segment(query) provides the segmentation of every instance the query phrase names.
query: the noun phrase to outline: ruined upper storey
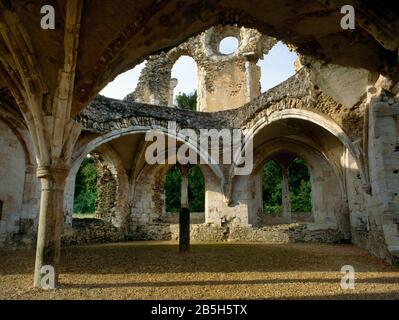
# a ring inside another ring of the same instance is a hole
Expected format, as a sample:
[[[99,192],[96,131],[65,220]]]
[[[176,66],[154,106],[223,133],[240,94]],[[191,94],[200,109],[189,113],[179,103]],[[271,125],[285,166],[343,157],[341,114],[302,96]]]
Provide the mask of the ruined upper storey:
[[[173,91],[177,84],[177,79],[171,78],[172,69],[176,61],[183,55],[190,56],[195,60],[198,70],[198,84],[197,91],[198,95],[197,110],[211,112],[237,108],[249,102],[260,95],[260,69],[256,64],[278,41],[274,38],[263,35],[256,30],[231,25],[213,27],[171,50],[149,58],[140,78],[136,90],[126,98],[134,101],[167,106],[173,106]],[[220,51],[221,40],[231,36],[238,40],[238,48],[230,54],[225,54]]]
[[[302,68],[293,76],[284,82],[249,102],[239,108],[212,113],[203,113],[184,109],[168,108],[164,106],[152,105],[133,101],[129,99],[122,101],[99,96],[84,110],[76,118],[83,127],[85,131],[93,133],[103,133],[137,125],[154,127],[156,126],[167,127],[169,121],[175,121],[180,128],[190,128],[196,130],[203,128],[227,129],[239,128],[246,130],[250,129],[259,118],[266,117],[277,110],[292,109],[302,109],[311,110],[330,118],[340,125],[347,134],[354,140],[361,139],[363,127],[364,108],[358,105],[354,108],[349,108],[335,101],[330,97],[315,87],[311,80],[311,75],[306,68]]]
[[[359,0],[341,1],[308,0],[304,1],[290,0],[234,0],[212,1],[193,0],[181,1],[174,0],[168,1],[84,0],[80,28],[73,32],[81,38],[75,54],[80,57],[76,67],[75,89],[73,95],[72,117],[82,109],[99,93],[104,86],[119,74],[135,66],[149,55],[174,47],[189,38],[215,25],[222,24],[236,24],[249,28],[253,28],[294,45],[299,53],[323,59],[331,63],[347,66],[360,67],[386,74],[392,72],[397,65],[397,50],[399,46],[398,15],[395,2],[389,0],[376,2]],[[32,1],[28,0],[12,0],[0,2],[1,18],[1,26],[4,36],[14,26],[24,30],[24,37],[9,35],[23,47],[22,38],[29,42],[27,48],[36,69],[36,73],[47,85],[37,91],[51,97],[57,89],[59,71],[63,69],[65,52],[64,39],[66,21],[65,8],[67,0]],[[356,9],[356,30],[343,31],[340,26],[341,13],[340,8],[345,4],[352,4]],[[56,12],[56,30],[41,30],[40,25],[40,9],[43,4],[53,5]],[[7,36],[0,39],[1,57],[10,57],[9,45],[6,40]],[[11,60],[1,62],[5,71],[7,66],[16,71],[16,64]],[[11,86],[2,75],[0,82],[0,87]]]

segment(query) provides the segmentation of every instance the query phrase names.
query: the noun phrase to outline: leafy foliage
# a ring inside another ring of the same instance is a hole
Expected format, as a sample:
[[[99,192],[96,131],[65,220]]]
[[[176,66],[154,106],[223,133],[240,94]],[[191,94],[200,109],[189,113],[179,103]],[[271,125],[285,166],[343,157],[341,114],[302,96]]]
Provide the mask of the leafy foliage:
[[[75,189],[74,209],[74,213],[89,214],[94,213],[95,209],[96,191],[97,175],[96,166],[95,162],[93,158],[85,158],[76,176]]]
[[[201,171],[198,166],[195,166],[190,169],[188,177],[189,179],[188,193],[189,199],[189,208],[191,212],[201,212],[205,210],[204,206],[205,198],[205,185],[204,178]],[[174,166],[167,172],[165,177],[164,188],[166,199],[166,212],[177,212],[180,210],[181,200],[181,181],[182,179],[180,170]]]
[[[303,159],[297,158],[291,163],[289,170],[289,182],[291,202],[291,208],[292,212],[312,212],[311,195],[311,190],[310,175],[307,167]]]
[[[196,111],[197,103],[197,91],[194,91],[192,94],[180,93],[179,94],[176,98],[177,108],[182,109],[186,109],[194,111]]]
[[[182,179],[180,170],[175,166],[174,166],[166,173],[165,177],[164,186],[165,198],[166,212],[177,212],[180,210],[181,200],[181,183]]]
[[[312,212],[311,195],[311,187],[309,171],[303,159],[297,158],[292,163],[289,169],[289,184],[291,204],[291,212]],[[263,202],[264,212],[269,213],[278,213],[282,212],[282,190],[281,186],[282,178],[281,168],[274,161],[269,161],[264,167],[262,174]]]
[[[189,207],[191,212],[201,212],[205,211],[205,182],[203,174],[198,166],[195,166],[190,169],[188,178],[189,178],[188,194],[189,200]]]
[[[280,167],[273,161],[268,161],[263,169],[262,176],[262,184],[263,202],[264,212],[269,213],[278,213],[282,212],[282,189],[281,187],[282,175]]]

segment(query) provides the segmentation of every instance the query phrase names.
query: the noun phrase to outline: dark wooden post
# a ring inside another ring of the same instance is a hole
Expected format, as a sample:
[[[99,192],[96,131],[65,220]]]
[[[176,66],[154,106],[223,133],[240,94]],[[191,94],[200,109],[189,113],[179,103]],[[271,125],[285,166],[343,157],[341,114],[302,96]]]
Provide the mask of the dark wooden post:
[[[180,214],[179,245],[179,251],[182,252],[188,252],[190,247],[190,212],[188,208],[181,208],[180,210]]]
[[[181,166],[180,168],[182,176],[181,191],[181,205],[179,221],[179,252],[188,252],[190,247],[190,215],[188,199],[188,180],[189,166]]]

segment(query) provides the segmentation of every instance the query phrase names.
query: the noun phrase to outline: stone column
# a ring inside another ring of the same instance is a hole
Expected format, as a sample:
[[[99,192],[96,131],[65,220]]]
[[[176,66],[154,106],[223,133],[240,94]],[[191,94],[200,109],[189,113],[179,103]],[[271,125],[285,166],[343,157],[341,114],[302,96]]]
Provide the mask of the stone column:
[[[182,174],[181,191],[181,206],[179,220],[179,252],[188,252],[190,245],[190,216],[188,196],[188,180],[189,166],[182,166],[180,169]]]
[[[281,166],[282,176],[282,196],[283,214],[284,222],[289,223],[291,223],[292,220],[291,211],[290,192],[289,187],[289,170],[287,166]]]
[[[169,101],[168,106],[170,107],[174,107],[174,90],[178,84],[178,80],[176,78],[172,78],[170,81]]]
[[[74,172],[69,174],[69,175],[66,180],[65,186],[64,197],[64,205],[63,209],[65,217],[64,226],[64,231],[67,229],[72,229],[74,208],[75,187],[76,185],[76,176],[77,172],[76,171]]]
[[[384,236],[385,244],[381,241],[375,241],[369,245],[377,256],[390,260],[399,260],[399,194],[399,159],[398,155],[399,145],[399,101],[387,92],[377,92],[376,94],[369,97],[369,132],[368,151],[369,173],[372,190],[371,198],[368,204],[368,222],[370,226],[369,233],[373,235],[370,239],[380,239]]]
[[[41,198],[39,220],[39,225],[37,239],[37,244],[35,268],[34,287],[41,287],[41,278],[42,280],[41,270],[42,266],[48,265],[54,267],[55,273],[55,283],[58,283],[58,271],[60,255],[60,250],[61,236],[63,224],[63,201],[66,178],[68,175],[68,168],[64,166],[57,167],[38,167],[37,175],[41,182]]]

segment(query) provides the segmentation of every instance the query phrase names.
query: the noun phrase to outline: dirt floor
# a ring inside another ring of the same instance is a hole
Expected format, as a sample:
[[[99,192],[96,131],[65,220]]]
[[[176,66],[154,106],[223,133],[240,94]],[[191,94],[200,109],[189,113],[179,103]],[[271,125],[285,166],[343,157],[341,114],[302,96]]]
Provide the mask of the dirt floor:
[[[399,299],[399,268],[390,266],[369,255],[364,251],[352,245],[286,244],[193,244],[189,254],[179,254],[175,243],[156,242],[136,243],[115,244],[64,248],[62,254],[62,266],[59,289],[48,291],[37,290],[31,287],[34,261],[34,252],[30,251],[5,252],[0,250],[0,299]],[[340,271],[343,265],[352,265],[356,272],[356,290],[342,290],[340,284],[342,275]]]

